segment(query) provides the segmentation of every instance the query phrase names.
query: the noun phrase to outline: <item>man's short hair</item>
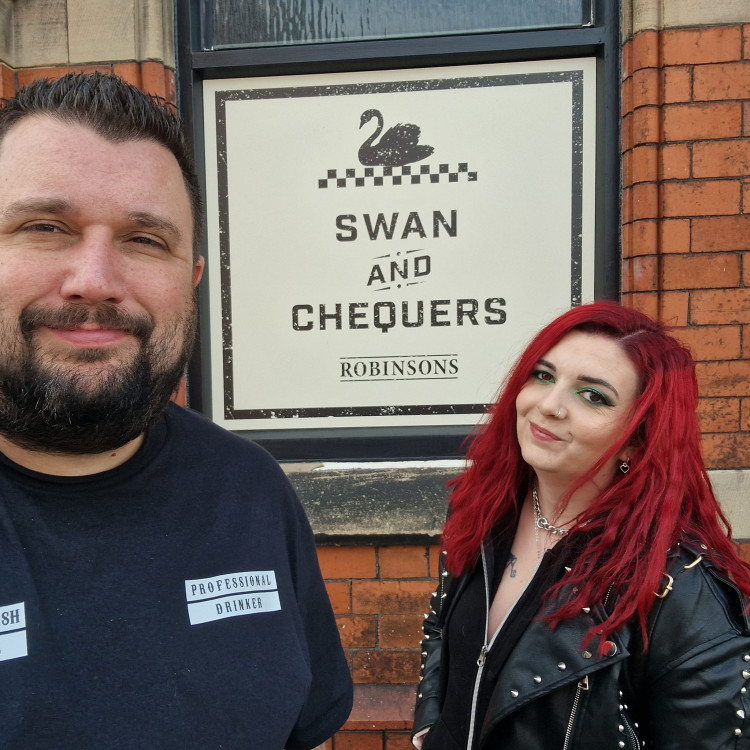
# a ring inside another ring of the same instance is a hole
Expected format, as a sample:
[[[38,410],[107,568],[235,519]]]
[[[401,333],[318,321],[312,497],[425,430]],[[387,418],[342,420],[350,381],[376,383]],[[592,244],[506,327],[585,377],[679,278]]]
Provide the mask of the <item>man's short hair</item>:
[[[42,115],[53,117],[65,123],[78,124],[88,127],[102,137],[112,142],[135,140],[152,140],[164,146],[174,155],[180,167],[192,208],[193,222],[193,256],[196,261],[200,251],[200,240],[202,232],[202,201],[191,150],[183,132],[180,119],[174,108],[163,99],[146,94],[117,76],[95,73],[71,73],[55,80],[37,80],[23,88],[13,97],[0,101],[0,147],[7,132],[15,124],[26,117]]]

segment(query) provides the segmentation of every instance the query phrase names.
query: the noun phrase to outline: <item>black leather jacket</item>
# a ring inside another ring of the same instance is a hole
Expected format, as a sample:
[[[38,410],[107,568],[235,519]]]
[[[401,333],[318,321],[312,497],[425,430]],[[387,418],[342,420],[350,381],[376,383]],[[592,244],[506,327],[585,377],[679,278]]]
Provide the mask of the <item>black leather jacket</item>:
[[[710,562],[710,553],[683,541],[670,555],[662,589],[648,618],[649,648],[643,654],[638,627],[626,627],[611,637],[612,647],[606,656],[599,656],[595,648],[581,649],[581,642],[592,625],[605,619],[603,602],[584,610],[579,616],[550,629],[546,622],[533,620],[520,638],[497,679],[475,748],[513,750],[596,750],[650,748],[657,750],[750,750],[750,645],[750,622],[744,614],[745,604],[737,588]],[[425,620],[422,647],[422,673],[415,712],[414,733],[433,725],[439,718],[442,699],[440,667],[442,647],[441,632],[466,581],[466,576],[453,581],[443,570],[431,612]]]

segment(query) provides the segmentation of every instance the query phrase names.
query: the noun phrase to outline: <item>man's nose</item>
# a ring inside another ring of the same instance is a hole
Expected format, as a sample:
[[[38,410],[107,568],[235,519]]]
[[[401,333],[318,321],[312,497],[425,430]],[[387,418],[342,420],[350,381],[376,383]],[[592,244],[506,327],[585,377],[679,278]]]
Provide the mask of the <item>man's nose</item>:
[[[104,229],[85,234],[78,243],[67,251],[65,273],[60,290],[61,296],[68,301],[97,303],[102,302],[118,303],[123,301],[125,294],[124,278],[122,264],[123,260],[112,239]]]

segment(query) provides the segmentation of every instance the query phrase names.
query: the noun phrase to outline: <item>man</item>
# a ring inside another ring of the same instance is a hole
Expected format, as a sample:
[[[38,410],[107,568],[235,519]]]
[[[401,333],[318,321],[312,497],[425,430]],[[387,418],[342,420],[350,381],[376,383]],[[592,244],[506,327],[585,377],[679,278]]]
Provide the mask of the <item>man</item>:
[[[0,106],[0,745],[4,748],[311,748],[323,742],[344,723],[351,707],[351,681],[319,570],[312,535],[300,505],[278,465],[258,447],[169,402],[186,365],[194,337],[196,314],[195,290],[204,266],[198,252],[201,209],[196,177],[178,121],[169,110],[115,77],[77,73],[54,82],[36,82]]]

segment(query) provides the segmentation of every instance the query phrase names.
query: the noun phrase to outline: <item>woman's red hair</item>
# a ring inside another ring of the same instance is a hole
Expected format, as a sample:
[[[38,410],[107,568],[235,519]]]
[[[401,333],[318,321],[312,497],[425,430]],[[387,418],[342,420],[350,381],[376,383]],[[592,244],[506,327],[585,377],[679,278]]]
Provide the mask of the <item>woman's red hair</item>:
[[[626,445],[630,444],[630,472],[623,476],[619,471],[610,485],[578,519],[568,538],[577,537],[583,546],[564,582],[578,593],[563,603],[549,618],[552,625],[574,616],[593,601],[602,601],[613,583],[620,596],[600,632],[602,640],[634,617],[639,621],[645,641],[645,621],[654,601],[654,592],[662,590],[667,551],[683,536],[706,545],[714,562],[726,571],[745,595],[750,595],[750,566],[741,561],[731,538],[731,528],[714,495],[701,455],[697,414],[697,386],[693,358],[687,349],[666,333],[663,326],[639,312],[612,302],[601,302],[575,307],[552,322],[535,336],[508,375],[486,422],[480,427],[467,452],[467,469],[451,483],[450,514],[443,533],[447,568],[455,575],[471,570],[478,561],[480,546],[498,528],[514,528],[532,476],[532,469],[523,461],[517,437],[515,399],[541,358],[574,329],[601,335],[618,342],[639,373],[640,386],[631,421],[621,439],[609,449],[570,492],[581,486]],[[562,582],[550,592],[550,597],[563,587]]]

